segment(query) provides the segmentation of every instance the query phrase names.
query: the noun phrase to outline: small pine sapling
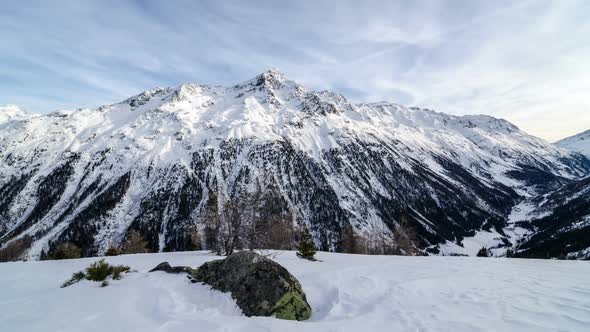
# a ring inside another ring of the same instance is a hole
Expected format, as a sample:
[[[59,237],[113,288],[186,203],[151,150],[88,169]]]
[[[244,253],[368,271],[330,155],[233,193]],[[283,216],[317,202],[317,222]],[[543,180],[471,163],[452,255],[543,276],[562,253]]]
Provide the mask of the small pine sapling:
[[[299,258],[306,259],[312,261],[316,261],[315,257],[316,249],[313,240],[311,236],[307,230],[304,230],[301,234],[299,243],[297,247],[298,250],[297,255]]]

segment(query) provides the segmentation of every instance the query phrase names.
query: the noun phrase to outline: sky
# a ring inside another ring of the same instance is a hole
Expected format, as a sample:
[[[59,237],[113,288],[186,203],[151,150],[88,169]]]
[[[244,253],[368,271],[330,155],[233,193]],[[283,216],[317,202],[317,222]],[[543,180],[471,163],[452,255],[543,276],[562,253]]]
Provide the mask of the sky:
[[[355,102],[389,101],[454,114],[486,114],[507,119],[529,133],[553,141],[590,128],[590,0],[477,1],[463,0],[441,1],[226,1],[150,1],[144,0],[120,1],[40,1],[3,1],[0,5],[0,105],[15,104],[30,112],[45,113],[58,109],[72,109],[114,103],[153,87],[177,86],[186,82],[220,85],[232,85],[249,79],[269,68],[277,68],[289,78],[311,89],[337,91]]]

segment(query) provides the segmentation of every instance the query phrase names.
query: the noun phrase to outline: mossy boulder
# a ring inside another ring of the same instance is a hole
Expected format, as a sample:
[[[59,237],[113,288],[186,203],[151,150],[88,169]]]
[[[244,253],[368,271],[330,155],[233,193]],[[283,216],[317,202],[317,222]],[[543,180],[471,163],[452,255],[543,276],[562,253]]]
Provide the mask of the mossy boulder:
[[[218,290],[225,292],[231,292],[231,295],[246,316],[274,316],[281,319],[296,320],[307,320],[311,314],[311,308],[298,280],[283,267],[270,259],[253,252],[242,251],[233,254],[222,260],[211,261],[205,263],[192,273],[194,280],[207,284]]]

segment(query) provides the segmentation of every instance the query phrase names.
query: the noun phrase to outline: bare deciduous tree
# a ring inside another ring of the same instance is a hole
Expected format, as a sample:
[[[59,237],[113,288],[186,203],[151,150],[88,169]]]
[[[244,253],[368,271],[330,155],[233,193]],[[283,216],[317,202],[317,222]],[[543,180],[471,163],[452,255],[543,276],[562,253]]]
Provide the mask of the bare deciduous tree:
[[[225,202],[218,220],[217,237],[217,244],[216,253],[219,255],[231,255],[235,249],[241,248],[240,235],[242,228],[242,224],[243,218],[241,218],[241,213],[243,209],[243,201],[239,198],[237,199],[231,199]]]
[[[419,252],[417,248],[417,234],[415,228],[411,225],[410,220],[407,214],[403,214],[400,219],[394,230],[394,237],[396,241],[397,249],[401,255],[407,255],[414,256],[418,254]]]
[[[286,204],[279,195],[269,189],[264,193],[259,184],[253,192],[237,193],[221,203],[215,193],[209,192],[204,221],[205,249],[214,251],[217,255],[229,255],[237,249],[248,248],[252,250],[257,249],[294,249],[293,217]]]
[[[218,202],[217,195],[213,191],[209,191],[208,197],[206,205],[206,210],[204,220],[205,228],[204,226],[205,248],[207,250],[217,251],[217,240],[219,227],[219,223]]]
[[[27,249],[29,249],[32,243],[32,237],[25,235],[19,239],[15,239],[9,242],[4,248],[0,249],[0,262],[16,261],[22,259],[24,254]]]
[[[128,254],[147,253],[148,251],[147,246],[148,242],[144,238],[139,232],[135,230],[131,230],[128,234],[127,239],[123,246],[123,253]]]
[[[363,254],[367,253],[367,241],[363,237],[358,235],[355,231],[353,227],[347,224],[342,230],[341,241],[339,250],[345,253],[350,253]]]
[[[201,242],[201,238],[198,229],[197,225],[191,225],[188,230],[190,242],[190,250],[202,250]]]
[[[290,214],[286,214],[282,215],[273,215],[268,218],[269,227],[269,231],[263,244],[265,249],[269,249],[288,250],[293,249],[294,245],[294,238],[293,221]]]
[[[356,235],[352,230],[345,229],[343,233],[343,248],[344,252],[364,253],[382,255],[416,255],[420,252],[417,248],[417,234],[414,227],[411,224],[408,215],[403,213],[400,219],[393,227],[392,231],[382,222],[374,219],[369,225],[368,230],[361,236]]]

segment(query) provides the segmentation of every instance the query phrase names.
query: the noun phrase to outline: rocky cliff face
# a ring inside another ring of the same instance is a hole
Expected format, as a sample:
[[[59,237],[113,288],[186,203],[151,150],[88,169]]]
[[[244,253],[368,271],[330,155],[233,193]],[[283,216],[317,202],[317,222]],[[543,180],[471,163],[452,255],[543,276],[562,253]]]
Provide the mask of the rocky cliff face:
[[[10,120],[0,123],[0,244],[29,234],[35,240],[27,255],[33,259],[61,242],[71,242],[81,247],[84,255],[102,254],[109,246],[121,243],[130,230],[137,230],[147,239],[151,250],[181,250],[189,248],[191,242],[187,230],[197,226],[202,236],[205,220],[212,212],[223,210],[224,204],[239,197],[259,197],[254,208],[259,215],[287,214],[295,227],[308,227],[320,249],[339,250],[345,229],[362,236],[373,229],[392,230],[405,215],[419,234],[420,246],[433,248],[445,241],[457,241],[482,229],[503,228],[512,207],[526,196],[549,192],[582,177],[590,172],[590,161],[581,155],[565,151],[525,133],[506,121],[486,116],[455,116],[388,103],[354,104],[336,93],[311,91],[286,78],[277,70],[270,70],[249,81],[230,87],[215,87],[187,84],[176,88],[154,89],[112,105]]]

